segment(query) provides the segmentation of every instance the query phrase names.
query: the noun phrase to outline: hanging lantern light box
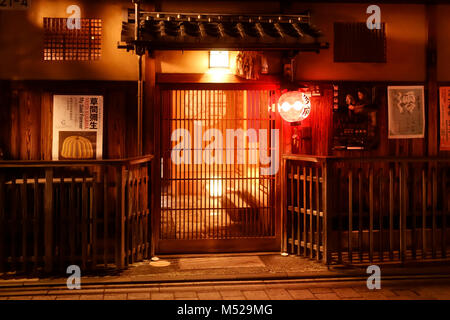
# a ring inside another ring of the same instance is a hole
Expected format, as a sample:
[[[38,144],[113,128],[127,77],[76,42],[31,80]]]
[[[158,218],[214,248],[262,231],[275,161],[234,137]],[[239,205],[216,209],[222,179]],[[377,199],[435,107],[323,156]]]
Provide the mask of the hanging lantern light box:
[[[290,91],[281,95],[278,102],[278,110],[282,118],[286,121],[294,124],[302,121],[308,117],[311,111],[311,104],[310,99],[304,92],[296,91]]]
[[[280,96],[278,103],[278,110],[280,115],[285,121],[290,123],[291,127],[291,153],[296,154],[302,150],[307,153],[308,152],[311,138],[311,127],[302,127],[298,128],[302,121],[306,119],[310,115],[311,109],[311,104],[310,97],[302,91],[288,91]]]

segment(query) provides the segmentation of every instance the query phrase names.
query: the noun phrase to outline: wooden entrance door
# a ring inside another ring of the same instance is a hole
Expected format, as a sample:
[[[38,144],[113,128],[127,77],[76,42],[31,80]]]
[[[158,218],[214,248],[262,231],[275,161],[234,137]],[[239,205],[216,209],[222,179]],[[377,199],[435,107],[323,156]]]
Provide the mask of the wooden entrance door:
[[[279,93],[272,90],[234,90],[211,89],[205,90],[201,89],[191,90],[161,89],[160,146],[161,174],[160,205],[156,227],[156,250],[160,253],[192,253],[215,252],[264,251],[280,250],[279,219],[276,208],[276,175],[264,173],[271,164],[261,165],[261,154],[269,155],[276,150],[272,137],[277,129],[274,104]]]

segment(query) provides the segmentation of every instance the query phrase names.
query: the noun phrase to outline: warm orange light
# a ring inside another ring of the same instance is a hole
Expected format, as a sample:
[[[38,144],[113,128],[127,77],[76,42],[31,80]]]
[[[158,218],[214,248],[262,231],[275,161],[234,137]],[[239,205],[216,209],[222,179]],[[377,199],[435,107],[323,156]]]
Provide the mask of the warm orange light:
[[[230,64],[229,63],[229,52],[227,51],[210,51],[209,54],[209,67],[212,68],[229,68]]]
[[[209,193],[211,197],[221,197],[222,195],[222,182],[220,179],[216,178],[209,180],[209,184],[207,187]]]
[[[226,68],[211,68],[205,73],[209,75],[208,77],[208,81],[217,82],[224,82],[226,79],[231,73],[230,69]]]
[[[281,116],[285,121],[290,122],[297,122],[301,121],[305,119],[309,116],[311,109],[311,105],[309,97],[304,93],[297,91],[294,91],[285,93],[279,98],[278,105],[278,110]]]

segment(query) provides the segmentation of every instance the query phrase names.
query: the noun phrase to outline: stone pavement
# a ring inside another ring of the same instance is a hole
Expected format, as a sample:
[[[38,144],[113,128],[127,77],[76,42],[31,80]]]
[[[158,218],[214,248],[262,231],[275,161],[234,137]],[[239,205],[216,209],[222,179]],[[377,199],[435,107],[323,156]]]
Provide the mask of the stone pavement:
[[[35,287],[26,288],[20,287],[0,288],[0,300],[450,300],[450,278],[430,279],[423,279],[397,280],[382,280],[382,288],[378,290],[368,290],[365,284],[365,280],[334,281],[315,279],[304,280],[270,281],[233,281],[150,284],[82,285],[81,290],[69,290],[63,286]]]
[[[96,273],[82,273],[83,284],[116,284],[139,283],[159,283],[193,281],[274,280],[283,280],[321,278],[366,277],[366,266],[327,266],[314,260],[293,255],[285,257],[277,253],[251,254],[184,255],[176,257],[165,256],[159,261],[145,261],[133,264],[121,271],[111,270],[100,270]],[[412,275],[450,275],[450,263],[435,263],[403,266],[386,264],[381,266],[382,276],[389,275],[405,276]],[[48,277],[41,275],[28,276],[12,273],[0,274],[0,288],[5,286],[56,285],[66,284],[66,277],[65,270],[61,270],[59,276]]]

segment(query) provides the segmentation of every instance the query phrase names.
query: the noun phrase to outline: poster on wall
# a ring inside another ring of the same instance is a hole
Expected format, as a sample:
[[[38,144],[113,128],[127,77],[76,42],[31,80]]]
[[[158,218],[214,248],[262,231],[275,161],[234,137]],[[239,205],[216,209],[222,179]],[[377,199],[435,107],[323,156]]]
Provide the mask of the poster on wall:
[[[333,110],[333,150],[369,150],[377,148],[379,139],[378,120],[378,111],[379,107],[377,95],[377,88],[371,85],[357,84],[348,84],[344,85],[334,86]]]
[[[103,131],[103,96],[71,95],[53,95],[53,132],[52,155],[53,160],[73,160],[102,159]]]
[[[450,87],[441,87],[440,90],[440,150],[445,151],[450,151]]]
[[[425,130],[424,94],[424,86],[388,86],[388,135],[389,139],[422,138],[424,138]]]

